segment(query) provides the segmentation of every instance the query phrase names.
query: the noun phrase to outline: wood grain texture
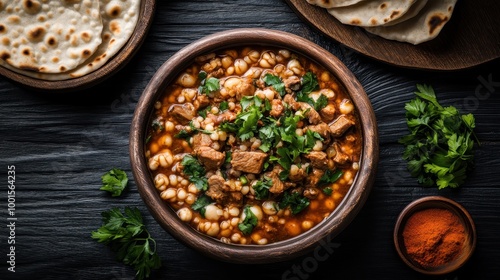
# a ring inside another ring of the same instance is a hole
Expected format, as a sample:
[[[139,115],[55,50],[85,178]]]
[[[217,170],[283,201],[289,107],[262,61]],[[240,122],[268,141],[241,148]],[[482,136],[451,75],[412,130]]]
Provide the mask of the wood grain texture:
[[[500,3],[494,0],[478,1],[464,0],[457,3],[451,19],[436,38],[427,42],[417,45],[389,40],[369,33],[362,28],[342,24],[331,15],[323,8],[314,6],[303,0],[286,0],[296,13],[304,20],[331,38],[361,53],[384,62],[402,67],[435,70],[453,70],[469,68],[500,57],[500,18],[496,15],[500,14]]]
[[[400,211],[413,200],[430,195],[442,195],[461,203],[470,213],[476,223],[478,238],[476,251],[467,264],[456,273],[439,279],[496,279],[500,273],[498,262],[500,255],[500,174],[500,85],[500,63],[496,61],[466,70],[436,73],[395,67],[364,56],[345,47],[302,22],[283,0],[219,1],[218,0],[158,1],[154,22],[140,50],[121,72],[92,88],[66,95],[35,92],[0,76],[0,163],[4,184],[0,191],[0,279],[103,279],[133,279],[134,270],[116,261],[113,252],[90,238],[90,233],[101,225],[100,213],[113,207],[137,206],[144,215],[146,225],[157,242],[163,265],[151,279],[306,279],[293,272],[299,268],[308,279],[428,279],[408,268],[399,258],[392,242],[393,227]],[[339,245],[329,255],[324,247],[319,253],[329,257],[313,266],[314,253],[276,264],[249,265],[220,262],[204,256],[178,242],[155,222],[140,198],[129,161],[128,140],[131,120],[139,97],[156,70],[177,51],[195,40],[215,32],[237,27],[263,27],[291,32],[315,42],[337,56],[357,77],[370,98],[378,122],[380,141],[380,158],[375,184],[365,206],[348,227],[333,241]],[[442,104],[454,104],[476,116],[478,136],[482,144],[476,153],[476,168],[463,187],[457,190],[439,190],[419,186],[406,170],[397,139],[405,134],[404,104],[412,98],[416,83],[432,84]],[[16,165],[16,213],[18,220],[16,231],[16,273],[7,272],[7,231],[6,225],[7,212],[6,165]],[[99,190],[101,174],[114,167],[125,169],[131,180],[123,197],[114,198]]]

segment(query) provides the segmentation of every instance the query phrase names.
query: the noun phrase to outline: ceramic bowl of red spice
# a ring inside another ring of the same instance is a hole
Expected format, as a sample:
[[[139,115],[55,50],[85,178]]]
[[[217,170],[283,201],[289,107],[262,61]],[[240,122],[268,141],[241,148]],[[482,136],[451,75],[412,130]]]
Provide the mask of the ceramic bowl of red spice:
[[[452,272],[460,268],[469,260],[476,246],[476,230],[472,217],[462,205],[450,199],[440,196],[428,196],[414,201],[404,208],[397,219],[394,232],[394,242],[398,254],[407,265],[414,270],[427,275],[444,275]]]

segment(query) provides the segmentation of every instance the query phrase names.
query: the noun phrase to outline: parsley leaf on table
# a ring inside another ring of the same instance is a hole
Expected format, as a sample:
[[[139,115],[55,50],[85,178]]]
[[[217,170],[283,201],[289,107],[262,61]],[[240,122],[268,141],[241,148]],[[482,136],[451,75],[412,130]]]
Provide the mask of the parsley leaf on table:
[[[456,188],[464,183],[468,172],[473,168],[474,164],[473,156],[475,139],[477,139],[473,131],[475,127],[475,120],[472,114],[461,115],[457,109],[452,106],[444,107],[438,102],[433,88],[425,85],[417,85],[416,97],[405,105],[407,124],[410,133],[398,140],[406,146],[402,157],[408,162],[408,168],[412,176],[417,178],[418,182],[426,186],[436,186],[440,189],[448,187]]]
[[[128,178],[126,172],[122,170],[115,168],[107,172],[101,177],[103,185],[100,189],[109,192],[114,196],[120,196],[125,188],[126,188],[128,182]]]
[[[103,224],[98,230],[91,232],[91,237],[99,242],[109,246],[113,251],[117,253],[117,259],[125,264],[130,265],[136,270],[136,275],[137,279],[141,280],[149,277],[152,269],[158,269],[161,265],[161,261],[156,251],[156,243],[147,230],[144,224],[140,211],[136,208],[125,207],[123,214],[117,207],[102,213],[102,218]]]

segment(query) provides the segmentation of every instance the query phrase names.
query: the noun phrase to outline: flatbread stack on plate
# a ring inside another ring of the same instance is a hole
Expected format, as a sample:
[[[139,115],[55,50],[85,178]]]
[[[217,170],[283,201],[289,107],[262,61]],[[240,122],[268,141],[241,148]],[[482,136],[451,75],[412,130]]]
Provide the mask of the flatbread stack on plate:
[[[96,70],[107,62],[124,46],[131,36],[138,21],[141,0],[6,0],[0,0],[0,65],[8,69],[27,76],[45,80],[64,80],[81,77]]]
[[[363,27],[369,32],[387,39],[410,43],[416,45],[433,39],[439,34],[446,23],[450,20],[457,0],[305,0],[310,4],[318,6],[327,9],[328,13],[344,24]]]

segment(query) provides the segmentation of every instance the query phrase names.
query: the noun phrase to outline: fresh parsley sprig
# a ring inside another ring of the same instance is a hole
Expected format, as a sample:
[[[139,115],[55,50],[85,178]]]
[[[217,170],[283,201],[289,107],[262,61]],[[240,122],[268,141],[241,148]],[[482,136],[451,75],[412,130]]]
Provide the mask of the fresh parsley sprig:
[[[474,144],[477,139],[474,133],[475,121],[473,114],[461,115],[457,109],[452,106],[444,107],[438,102],[433,87],[418,84],[416,93],[417,97],[405,104],[407,124],[410,133],[398,141],[406,146],[402,157],[408,161],[408,168],[412,176],[417,178],[418,182],[426,186],[436,186],[440,189],[448,187],[456,188],[464,183],[467,173],[474,167]]]
[[[115,168],[114,168],[104,174],[101,178],[103,185],[100,189],[101,190],[109,192],[113,196],[120,196],[127,185],[128,181],[128,177],[125,171]]]
[[[147,230],[144,224],[140,211],[136,208],[125,207],[123,214],[117,207],[102,213],[102,218],[103,224],[98,230],[91,232],[91,237],[99,242],[109,246],[117,253],[117,259],[122,262],[133,267],[136,271],[136,275],[137,279],[141,280],[149,277],[152,269],[158,269],[161,265],[161,261],[156,251],[156,243]]]

